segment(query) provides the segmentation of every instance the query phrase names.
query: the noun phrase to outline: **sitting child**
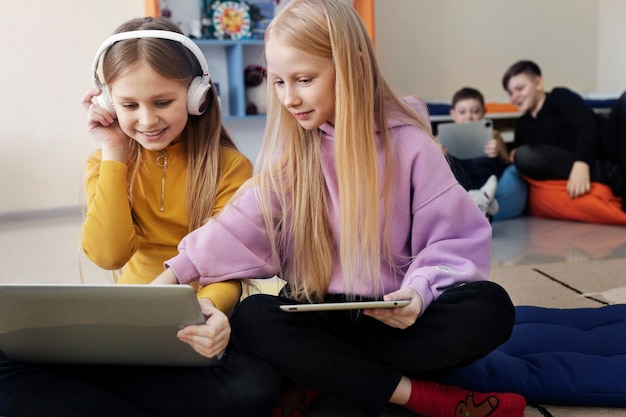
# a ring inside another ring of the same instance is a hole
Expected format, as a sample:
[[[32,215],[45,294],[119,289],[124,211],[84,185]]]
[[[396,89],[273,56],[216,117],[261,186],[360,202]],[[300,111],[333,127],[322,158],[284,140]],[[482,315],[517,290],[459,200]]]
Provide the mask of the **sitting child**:
[[[519,171],[525,176],[537,181],[554,180],[566,180],[565,187],[571,200],[590,193],[591,183],[596,182],[610,186],[614,195],[618,197],[626,197],[626,188],[624,184],[624,172],[626,149],[620,127],[623,104],[620,98],[609,118],[607,133],[602,131],[602,124],[580,95],[564,87],[557,87],[548,92],[544,88],[544,81],[539,66],[532,61],[522,60],[513,64],[503,76],[502,85],[509,95],[511,102],[524,114],[516,121],[514,147],[511,154],[511,159]]]
[[[487,142],[484,151],[485,156],[469,159],[459,159],[447,154],[447,150],[443,147],[455,176],[461,185],[467,190],[474,201],[485,215],[496,220],[512,218],[521,215],[526,207],[527,185],[511,163],[507,147],[498,131],[494,130],[492,139]],[[486,114],[484,98],[481,92],[473,88],[466,87],[457,91],[453,96],[450,114],[454,123],[482,120]]]

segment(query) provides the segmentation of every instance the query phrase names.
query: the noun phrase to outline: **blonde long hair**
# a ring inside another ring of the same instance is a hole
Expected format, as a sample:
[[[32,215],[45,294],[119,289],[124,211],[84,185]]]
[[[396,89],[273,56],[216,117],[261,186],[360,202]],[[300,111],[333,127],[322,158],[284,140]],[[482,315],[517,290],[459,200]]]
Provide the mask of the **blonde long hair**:
[[[189,221],[189,231],[199,228],[212,214],[221,175],[220,146],[237,149],[235,143],[222,124],[220,107],[217,103],[217,95],[213,85],[207,96],[206,111],[200,116],[190,115],[186,126],[181,133],[181,138],[186,146],[188,179],[186,186],[186,204]],[[139,62],[144,62],[161,75],[170,79],[179,80],[188,85],[195,76],[202,75],[202,69],[196,57],[188,49],[178,42],[169,40],[154,38],[142,38],[121,41],[110,47],[104,56],[102,63],[103,80],[110,85],[117,79],[125,74]],[[121,25],[114,33],[138,30],[164,30],[182,33],[178,26],[168,20],[148,17],[133,19]],[[128,171],[129,199],[132,205],[133,187],[141,161],[142,146],[131,139],[129,146]]]
[[[265,33],[265,42],[276,39],[282,45],[310,55],[333,59],[335,74],[335,161],[338,180],[340,208],[340,245],[336,247],[327,212],[327,191],[320,161],[321,133],[317,130],[305,131],[281,104],[273,87],[269,90],[267,123],[254,180],[274,247],[275,260],[281,267],[281,274],[290,284],[292,298],[319,302],[327,292],[335,258],[339,256],[347,295],[354,298],[355,283],[360,279],[370,280],[375,291],[382,296],[381,265],[382,258],[393,266],[390,244],[390,219],[387,215],[381,228],[381,213],[390,213],[393,202],[394,165],[388,130],[388,113],[393,111],[394,117],[430,132],[430,128],[416,113],[396,96],[381,75],[367,29],[349,2],[341,0],[293,0],[273,20]],[[272,218],[271,198],[277,198],[281,207],[278,218]],[[381,165],[379,146],[383,149],[384,161]],[[287,259],[281,259],[280,254],[290,254]],[[380,142],[376,134],[377,127],[380,132]]]

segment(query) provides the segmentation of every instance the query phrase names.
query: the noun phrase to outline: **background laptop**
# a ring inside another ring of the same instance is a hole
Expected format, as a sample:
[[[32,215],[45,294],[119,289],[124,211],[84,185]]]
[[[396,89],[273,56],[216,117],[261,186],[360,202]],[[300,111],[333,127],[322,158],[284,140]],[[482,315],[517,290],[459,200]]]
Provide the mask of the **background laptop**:
[[[487,142],[493,138],[493,124],[491,120],[487,119],[483,119],[479,121],[473,121],[461,123],[442,123],[437,125],[438,138],[442,145],[448,149],[449,154],[459,159],[469,159],[484,156],[484,148]]]
[[[203,357],[176,337],[177,331],[186,325],[204,323],[204,319],[194,289],[186,285],[126,285],[2,284],[0,288],[0,350],[11,359],[24,362],[43,363],[104,364],[179,366],[208,366],[216,360]]]

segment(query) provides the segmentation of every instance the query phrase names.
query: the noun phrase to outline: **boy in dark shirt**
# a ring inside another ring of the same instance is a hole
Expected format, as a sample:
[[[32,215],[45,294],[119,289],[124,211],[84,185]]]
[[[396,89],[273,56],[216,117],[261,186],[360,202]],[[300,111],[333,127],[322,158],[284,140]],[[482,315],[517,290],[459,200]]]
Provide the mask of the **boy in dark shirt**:
[[[561,87],[555,88],[550,92],[545,91],[541,71],[537,64],[531,61],[523,60],[512,65],[505,73],[502,83],[512,102],[524,114],[516,121],[513,149],[511,153],[511,159],[521,174],[537,180],[562,179],[567,180],[567,192],[572,199],[590,192],[592,181],[610,185],[614,194],[622,197],[624,193],[623,168],[618,163],[599,158],[597,153],[599,149],[601,128],[592,110],[578,94],[566,88]]]

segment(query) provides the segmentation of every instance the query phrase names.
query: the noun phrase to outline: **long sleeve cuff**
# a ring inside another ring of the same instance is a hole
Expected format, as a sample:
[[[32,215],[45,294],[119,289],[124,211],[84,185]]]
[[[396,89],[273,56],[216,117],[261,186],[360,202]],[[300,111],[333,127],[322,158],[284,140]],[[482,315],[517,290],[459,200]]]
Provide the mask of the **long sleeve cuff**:
[[[179,283],[184,284],[188,284],[194,281],[197,281],[200,276],[200,274],[198,270],[188,257],[182,252],[165,262],[165,268],[172,268],[177,278]]]

